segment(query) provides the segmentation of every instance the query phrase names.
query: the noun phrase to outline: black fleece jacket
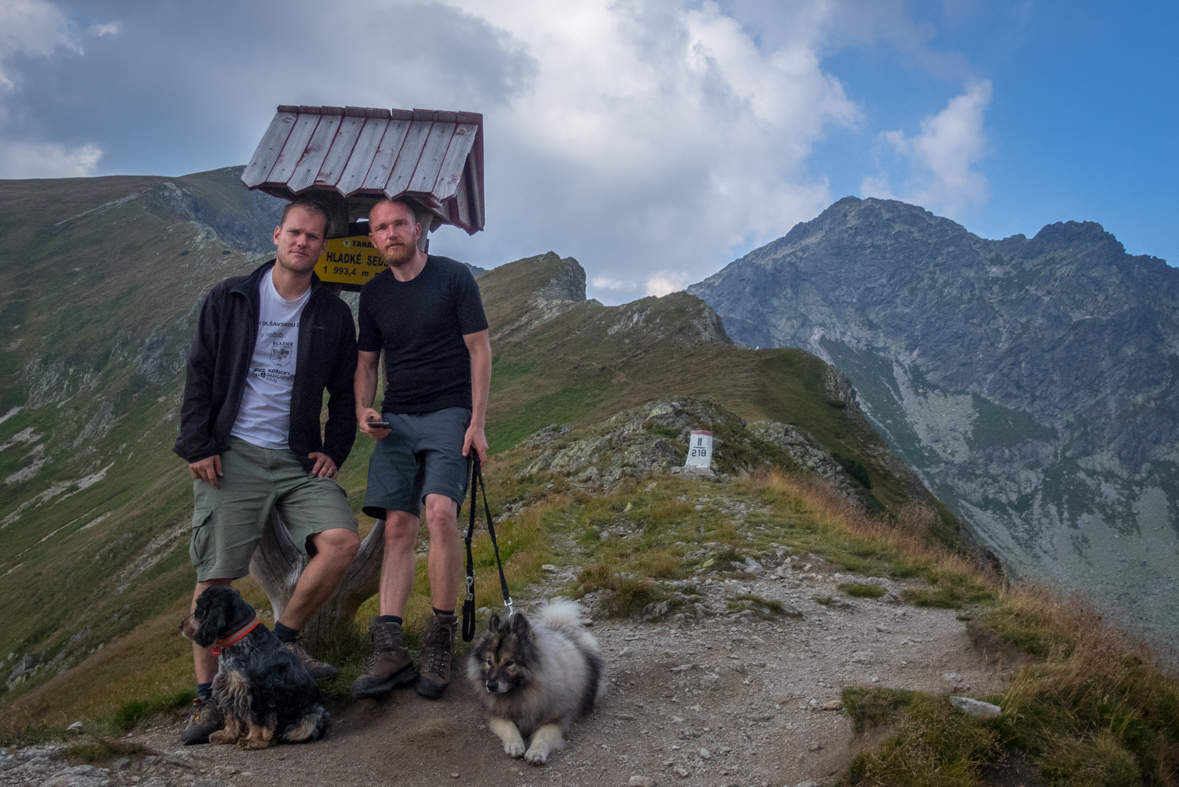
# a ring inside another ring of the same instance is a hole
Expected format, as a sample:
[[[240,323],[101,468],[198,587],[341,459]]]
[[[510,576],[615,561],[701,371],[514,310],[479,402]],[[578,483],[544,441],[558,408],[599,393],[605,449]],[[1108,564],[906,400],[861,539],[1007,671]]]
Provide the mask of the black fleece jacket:
[[[249,275],[229,278],[212,288],[201,310],[197,333],[190,350],[181,415],[181,432],[173,451],[190,463],[224,452],[241,403],[258,329],[260,278],[275,264],[273,259]],[[355,325],[350,308],[313,275],[310,295],[301,317],[288,440],[290,449],[308,471],[314,466],[309,452],[323,452],[340,468],[349,454],[357,431],[353,385],[357,356]],[[329,392],[328,417],[322,440],[319,426],[324,388]]]

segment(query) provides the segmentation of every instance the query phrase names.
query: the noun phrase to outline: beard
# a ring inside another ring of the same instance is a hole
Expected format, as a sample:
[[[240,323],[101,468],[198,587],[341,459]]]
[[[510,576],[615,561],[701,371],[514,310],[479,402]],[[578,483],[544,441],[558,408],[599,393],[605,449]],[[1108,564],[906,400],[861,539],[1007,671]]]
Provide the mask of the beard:
[[[416,246],[409,244],[403,245],[395,245],[379,249],[379,253],[383,262],[387,265],[394,267],[399,267],[404,265],[411,261],[415,257],[417,250]]]

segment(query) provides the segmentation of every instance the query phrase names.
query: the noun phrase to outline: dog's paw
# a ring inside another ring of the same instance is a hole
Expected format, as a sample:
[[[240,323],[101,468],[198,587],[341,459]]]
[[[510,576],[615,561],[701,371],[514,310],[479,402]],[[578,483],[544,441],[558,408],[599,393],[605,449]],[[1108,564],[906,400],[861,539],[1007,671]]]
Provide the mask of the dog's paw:
[[[237,742],[237,736],[223,729],[212,733],[209,737],[209,742],[213,744],[218,744],[222,745],[229,744],[233,744]]]
[[[525,755],[525,746],[523,741],[517,741],[513,742],[508,742],[504,744],[504,750],[506,754],[514,758],[519,758]]]
[[[272,744],[269,740],[254,739],[250,738],[246,738],[239,742],[240,748],[247,750],[259,750],[267,748]]]
[[[528,764],[536,766],[544,765],[547,761],[548,751],[534,748],[527,751],[524,755],[524,759]]]

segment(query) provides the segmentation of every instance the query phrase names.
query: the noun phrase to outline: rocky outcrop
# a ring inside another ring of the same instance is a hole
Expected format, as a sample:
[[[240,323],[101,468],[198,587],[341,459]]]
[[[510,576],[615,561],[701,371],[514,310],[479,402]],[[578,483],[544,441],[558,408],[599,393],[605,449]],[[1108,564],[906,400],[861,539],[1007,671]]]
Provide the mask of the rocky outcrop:
[[[1031,239],[1019,235],[996,242],[979,238],[955,223],[901,202],[847,198],[773,243],[756,250],[688,290],[706,301],[722,316],[729,335],[745,346],[806,348],[839,368],[853,383],[866,415],[929,486],[1016,575],[1029,575],[1094,593],[1166,640],[1179,630],[1179,365],[1179,273],[1157,258],[1129,256],[1114,237],[1092,222],[1051,224]],[[849,391],[832,380],[828,394],[844,402]]]
[[[614,487],[621,479],[657,472],[682,473],[691,432],[699,428],[713,432],[713,470],[723,475],[752,470],[767,463],[816,473],[846,497],[855,498],[855,493],[843,467],[806,434],[793,427],[769,420],[749,423],[711,401],[683,398],[671,401],[656,401],[618,414],[601,424],[576,433],[567,427],[552,425],[538,432],[522,445],[541,451],[522,473],[526,475],[541,472],[561,473],[579,485]]]

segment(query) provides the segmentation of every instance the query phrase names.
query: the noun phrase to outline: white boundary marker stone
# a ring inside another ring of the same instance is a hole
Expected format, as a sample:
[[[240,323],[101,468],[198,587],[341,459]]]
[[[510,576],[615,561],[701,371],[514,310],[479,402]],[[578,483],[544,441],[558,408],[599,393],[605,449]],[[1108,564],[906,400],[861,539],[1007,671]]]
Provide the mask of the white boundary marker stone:
[[[713,440],[711,431],[693,430],[690,436],[689,448],[685,466],[711,469]]]

